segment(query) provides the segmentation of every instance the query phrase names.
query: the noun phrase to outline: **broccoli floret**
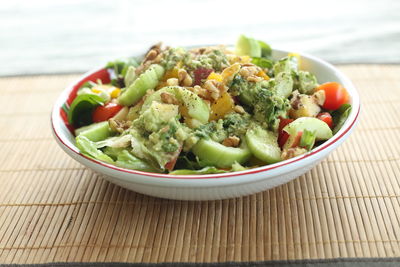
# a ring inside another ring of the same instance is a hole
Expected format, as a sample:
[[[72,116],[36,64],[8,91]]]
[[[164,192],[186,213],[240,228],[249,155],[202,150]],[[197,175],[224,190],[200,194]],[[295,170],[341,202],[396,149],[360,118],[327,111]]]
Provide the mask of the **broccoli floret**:
[[[279,96],[272,91],[264,88],[261,88],[257,93],[256,97],[256,101],[254,105],[254,118],[262,123],[265,121],[270,129],[275,129],[279,121],[277,117],[285,116],[290,107],[290,103],[288,99]]]
[[[238,96],[241,102],[253,109],[254,118],[261,123],[265,123],[268,128],[272,129],[276,128],[279,116],[285,116],[287,111],[290,107],[289,100],[285,97],[278,94],[276,89],[274,79],[269,82],[264,81],[255,83],[247,81],[238,75],[233,80],[230,90],[233,94]]]
[[[184,48],[171,48],[163,52],[163,59],[161,62],[162,66],[166,69],[168,70],[173,68],[179,61],[184,61],[188,58],[189,54]]]

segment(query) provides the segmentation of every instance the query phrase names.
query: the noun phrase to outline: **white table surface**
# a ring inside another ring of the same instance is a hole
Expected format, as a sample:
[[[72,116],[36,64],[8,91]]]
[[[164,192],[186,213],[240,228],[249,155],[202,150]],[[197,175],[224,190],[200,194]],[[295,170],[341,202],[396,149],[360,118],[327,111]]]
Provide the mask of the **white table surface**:
[[[225,1],[199,0],[191,1],[177,0],[129,1],[125,0],[109,1],[85,0],[81,1],[63,0],[54,1],[48,0],[29,1],[17,0],[15,1],[0,1],[0,75],[14,75],[50,73],[83,72],[115,58],[132,55],[145,49],[155,42],[162,41],[169,45],[186,45],[219,43],[232,44],[241,33],[266,41],[275,47],[310,53],[334,63],[400,63],[400,1],[395,0],[363,1],[338,0],[334,1],[311,0],[293,1],[284,0],[266,1]]]

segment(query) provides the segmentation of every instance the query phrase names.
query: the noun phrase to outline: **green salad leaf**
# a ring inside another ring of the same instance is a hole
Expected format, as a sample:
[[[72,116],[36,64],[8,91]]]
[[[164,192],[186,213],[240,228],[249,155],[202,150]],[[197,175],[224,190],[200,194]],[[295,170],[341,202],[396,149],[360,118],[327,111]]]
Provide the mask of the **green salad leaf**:
[[[267,69],[271,69],[273,67],[274,63],[272,60],[266,58],[260,57],[253,57],[252,59],[252,63],[262,68]]]
[[[77,96],[72,103],[68,112],[68,122],[76,127],[81,127],[92,123],[92,113],[95,107],[103,104],[105,100],[101,97],[97,95],[91,94],[83,94]]]
[[[90,140],[87,137],[80,135],[76,137],[76,144],[82,154],[98,160],[104,161],[111,164],[115,164],[114,163],[113,159],[104,153],[96,147],[96,143]]]
[[[335,126],[333,130],[333,134],[335,134],[341,129],[344,124],[350,113],[352,108],[351,104],[343,104],[340,108],[332,113],[333,121],[333,122]]]
[[[158,170],[153,167],[149,164],[138,158],[134,156],[126,150],[122,150],[118,155],[115,164],[120,167],[125,168],[143,171],[152,172],[159,172]]]

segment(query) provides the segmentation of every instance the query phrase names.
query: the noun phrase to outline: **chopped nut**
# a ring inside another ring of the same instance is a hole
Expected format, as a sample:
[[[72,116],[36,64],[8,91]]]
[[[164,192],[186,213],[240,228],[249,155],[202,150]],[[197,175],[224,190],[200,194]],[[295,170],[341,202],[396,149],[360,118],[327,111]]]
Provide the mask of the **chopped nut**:
[[[228,90],[228,87],[227,87],[222,83],[215,80],[207,80],[204,84],[204,88],[208,91],[209,91],[211,99],[216,100],[224,93]]]
[[[225,138],[222,143],[224,146],[231,147],[238,147],[240,142],[240,138],[236,136],[230,136],[226,138]]]
[[[146,61],[155,59],[158,54],[158,53],[155,49],[151,49],[147,54],[148,55],[146,55],[144,60]]]
[[[258,74],[261,70],[261,68],[253,64],[249,63],[245,64],[243,64],[242,67],[239,72],[241,76],[245,78],[247,81],[252,82],[258,82],[263,80],[263,78],[259,77]]]
[[[183,69],[179,69],[178,72],[178,80],[180,85],[185,86],[187,87],[192,85],[193,82],[192,79],[188,73]]]
[[[263,78],[256,76],[248,76],[247,79],[247,81],[252,82],[259,82],[263,80]]]
[[[178,86],[179,84],[179,80],[176,78],[169,78],[166,82],[168,86]]]
[[[257,66],[252,63],[245,63],[241,65],[244,67],[250,67]]]
[[[160,94],[162,102],[166,103],[167,104],[171,104],[178,105],[179,103],[179,102],[175,97],[175,96],[169,93],[165,92],[164,92]]]
[[[292,148],[286,149],[282,152],[281,157],[284,160],[292,158],[306,153],[307,151],[306,149],[298,147],[294,147],[296,148]]]
[[[206,88],[210,93],[211,98],[215,100],[219,98],[220,94],[218,87],[216,86],[216,82],[213,81],[215,80],[209,80],[205,82],[204,86],[205,90]]]
[[[121,133],[128,129],[132,124],[132,122],[131,121],[127,121],[117,120],[113,118],[112,118],[108,121],[111,129],[117,132]]]
[[[244,114],[245,112],[245,111],[243,107],[239,105],[235,105],[234,107],[234,111],[240,114]]]
[[[195,87],[190,87],[187,89],[191,90],[191,91],[199,96],[204,99],[210,99],[210,95],[208,91],[200,86],[198,85],[193,86]]]
[[[138,76],[140,74],[148,68],[151,64],[158,63],[160,62],[162,58],[162,53],[161,55],[162,50],[161,47],[161,43],[159,43],[157,44],[152,46],[146,54],[142,63],[136,68],[135,72]]]

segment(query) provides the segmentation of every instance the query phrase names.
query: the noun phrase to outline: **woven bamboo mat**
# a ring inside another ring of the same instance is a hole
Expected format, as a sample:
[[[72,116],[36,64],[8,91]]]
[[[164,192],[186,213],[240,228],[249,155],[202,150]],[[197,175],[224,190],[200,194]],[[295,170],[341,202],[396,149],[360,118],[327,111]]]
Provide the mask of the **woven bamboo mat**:
[[[359,90],[363,106],[361,119],[356,131],[344,144],[310,172],[292,182],[265,192],[241,198],[220,201],[194,202],[163,200],[134,193],[107,182],[68,157],[56,144],[51,135],[49,120],[52,103],[64,87],[75,79],[76,75],[0,78],[0,215],[0,263],[28,263],[62,261],[101,261],[146,262],[182,261],[191,262],[243,261],[349,257],[389,257],[400,256],[400,123],[398,117],[400,110],[400,65],[349,65],[340,67],[353,81]]]

